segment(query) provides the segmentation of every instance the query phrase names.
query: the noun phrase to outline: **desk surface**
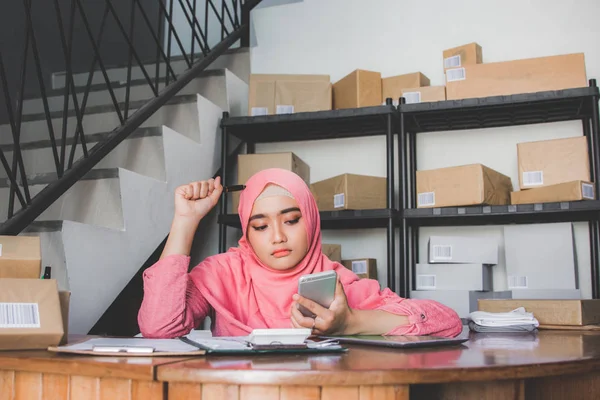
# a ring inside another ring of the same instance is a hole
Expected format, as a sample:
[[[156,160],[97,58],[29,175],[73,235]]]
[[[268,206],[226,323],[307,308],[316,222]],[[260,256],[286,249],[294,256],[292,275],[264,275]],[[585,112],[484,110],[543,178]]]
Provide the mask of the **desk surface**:
[[[377,347],[352,346],[349,352],[342,354],[314,355],[258,356],[207,356],[164,365],[158,368],[157,378],[162,381],[248,385],[358,385],[407,384],[485,381],[503,379],[519,379],[570,374],[582,374],[600,369],[600,332],[541,331],[536,334],[501,335],[497,334],[470,334],[470,340],[463,345],[441,348],[403,350]]]

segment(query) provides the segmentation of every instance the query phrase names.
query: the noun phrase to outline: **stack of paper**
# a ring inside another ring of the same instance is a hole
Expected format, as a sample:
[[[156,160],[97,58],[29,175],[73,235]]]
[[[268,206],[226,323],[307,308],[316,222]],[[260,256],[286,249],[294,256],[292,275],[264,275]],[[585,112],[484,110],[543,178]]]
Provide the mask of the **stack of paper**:
[[[469,320],[470,318],[469,326],[471,330],[478,332],[529,332],[535,330],[539,325],[539,323],[532,313],[527,312],[522,306],[510,312],[500,313],[496,313],[477,311],[470,313]]]

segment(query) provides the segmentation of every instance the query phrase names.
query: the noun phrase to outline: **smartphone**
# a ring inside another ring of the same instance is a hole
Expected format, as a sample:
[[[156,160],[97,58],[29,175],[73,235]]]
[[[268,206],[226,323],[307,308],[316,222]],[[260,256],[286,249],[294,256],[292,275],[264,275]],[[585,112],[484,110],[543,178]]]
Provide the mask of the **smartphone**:
[[[334,299],[337,277],[337,273],[332,270],[328,271],[324,271],[319,273],[304,275],[299,278],[298,291],[300,295],[317,303],[326,308],[330,306]],[[308,317],[316,317],[313,313],[301,305],[300,305],[299,309],[302,314]]]

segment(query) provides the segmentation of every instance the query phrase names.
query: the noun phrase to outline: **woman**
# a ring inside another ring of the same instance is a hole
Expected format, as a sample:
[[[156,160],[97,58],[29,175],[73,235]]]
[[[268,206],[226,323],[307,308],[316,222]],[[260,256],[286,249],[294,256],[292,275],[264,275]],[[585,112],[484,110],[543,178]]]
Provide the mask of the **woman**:
[[[435,301],[404,299],[387,289],[381,291],[377,280],[360,279],[351,271],[322,255],[320,221],[316,203],[308,187],[300,177],[286,170],[268,169],[255,174],[247,183],[240,197],[239,211],[243,234],[238,247],[206,259],[188,273],[192,241],[200,220],[217,204],[223,189],[220,179],[197,182],[178,187],[175,194],[175,214],[169,236],[160,260],[144,272],[144,298],[138,317],[141,332],[145,337],[168,338],[185,335],[200,325],[206,316],[213,316],[213,335],[218,336],[248,335],[255,328],[311,328],[314,334],[345,335],[367,334],[456,336],[462,329],[461,321],[453,310]],[[338,276],[335,299],[328,309],[297,294],[299,276],[335,269]],[[317,317],[306,317],[299,310],[299,304],[307,308]]]

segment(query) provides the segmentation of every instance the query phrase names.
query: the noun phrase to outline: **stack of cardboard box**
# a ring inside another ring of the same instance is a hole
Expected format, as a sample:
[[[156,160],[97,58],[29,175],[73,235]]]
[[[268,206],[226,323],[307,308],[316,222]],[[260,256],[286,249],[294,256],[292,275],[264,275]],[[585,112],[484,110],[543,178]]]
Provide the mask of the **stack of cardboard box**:
[[[338,262],[359,276],[359,278],[377,279],[377,271],[376,260],[368,258],[361,259],[343,260],[342,257],[341,244],[322,244],[322,253],[332,261]]]
[[[0,236],[0,350],[27,349],[45,349],[50,346],[66,342],[67,336],[69,298],[70,292],[59,292],[56,280],[52,279],[40,279],[41,273],[41,253],[39,237],[17,236]]]

